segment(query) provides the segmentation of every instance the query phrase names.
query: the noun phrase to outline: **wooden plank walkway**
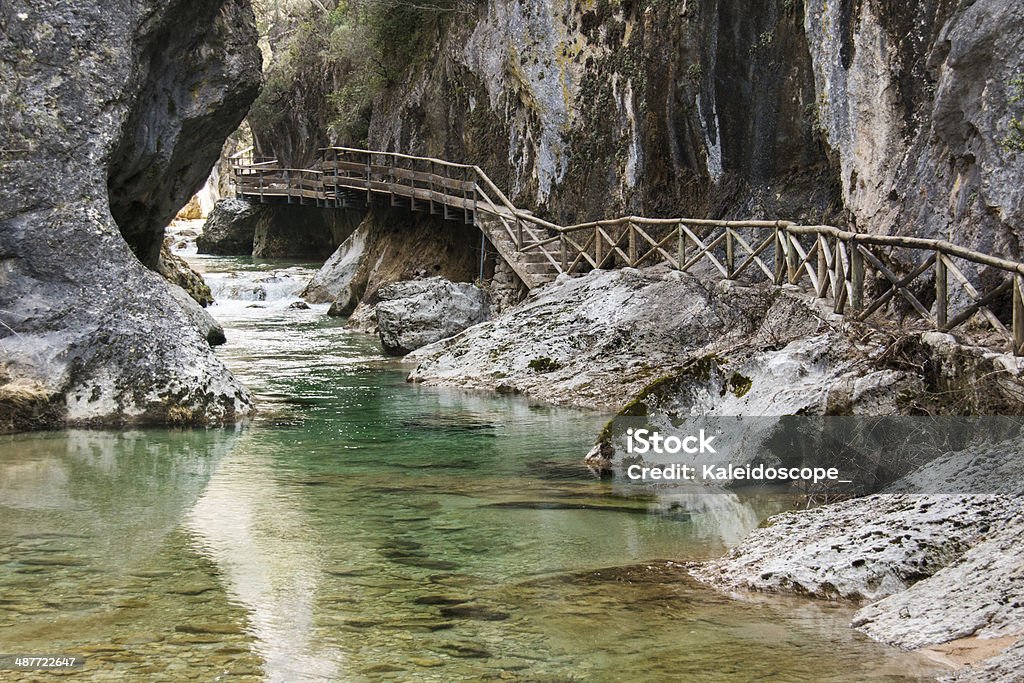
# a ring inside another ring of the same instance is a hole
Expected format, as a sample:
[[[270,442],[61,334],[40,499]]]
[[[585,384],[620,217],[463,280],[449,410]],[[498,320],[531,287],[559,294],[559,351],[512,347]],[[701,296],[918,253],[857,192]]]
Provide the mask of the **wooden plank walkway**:
[[[479,167],[432,158],[331,146],[323,150],[316,169],[286,169],[274,160],[247,158],[248,149],[233,158],[233,178],[237,196],[251,201],[308,204],[329,208],[359,208],[382,203],[476,225],[526,286],[532,290],[562,274],[577,275],[596,269],[661,265],[707,277],[797,286],[832,304],[834,312],[858,320],[894,314],[917,319],[938,331],[948,331],[967,325],[987,331],[995,346],[1001,338],[1013,355],[1024,355],[1024,264],[970,250],[941,240],[856,233],[825,225],[799,225],[786,221],[723,221],[685,218],[657,219],[631,216],[561,227],[517,208]],[[992,282],[986,289],[977,283]]]

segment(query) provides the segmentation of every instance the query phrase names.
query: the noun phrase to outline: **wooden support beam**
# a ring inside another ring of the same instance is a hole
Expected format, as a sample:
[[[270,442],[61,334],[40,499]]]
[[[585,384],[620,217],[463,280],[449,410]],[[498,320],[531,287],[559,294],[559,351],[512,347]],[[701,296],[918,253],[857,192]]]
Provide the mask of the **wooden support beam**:
[[[1024,277],[1020,274],[1014,274],[1013,279],[1012,329],[1013,343],[1013,351],[1014,355],[1019,356],[1024,355]]]
[[[947,259],[941,250],[937,250],[935,264],[935,282],[936,298],[935,302],[936,316],[936,326],[941,330],[946,330],[948,322],[948,284]]]
[[[786,234],[780,227],[776,226],[775,231],[774,256],[774,285],[782,285],[784,280],[785,266],[785,246]]]
[[[850,261],[849,265],[850,297],[850,305],[852,310],[855,314],[859,314],[863,308],[863,298],[865,277],[864,262],[863,256],[858,246],[854,241],[850,243],[849,257]]]
[[[733,279],[735,276],[735,263],[734,246],[733,233],[732,229],[727,227],[725,231],[726,265],[727,274],[726,279]]]

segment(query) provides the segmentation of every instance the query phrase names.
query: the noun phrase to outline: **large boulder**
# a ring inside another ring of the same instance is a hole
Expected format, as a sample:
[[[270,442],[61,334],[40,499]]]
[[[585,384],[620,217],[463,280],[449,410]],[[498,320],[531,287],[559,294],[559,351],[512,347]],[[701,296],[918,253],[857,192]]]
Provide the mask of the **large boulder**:
[[[362,289],[354,286],[363,255],[370,240],[370,229],[373,221],[363,220],[357,228],[337,249],[314,276],[301,295],[308,303],[334,303],[335,315],[347,316],[354,310],[362,293]]]
[[[236,420],[251,411],[251,397],[216,356],[155,269],[163,239],[163,227],[200,187],[217,158],[223,140],[236,128],[259,88],[261,60],[252,10],[248,2],[184,0],[173,3],[144,0],[126,5],[90,0],[67,4],[13,0],[3,4],[0,53],[18,58],[0,60],[0,110],[17,113],[3,118],[0,173],[0,359],[0,412],[6,429],[135,423],[211,424]]]
[[[239,199],[229,198],[218,201],[204,224],[203,231],[196,241],[198,253],[211,255],[244,256],[252,255],[256,227],[263,212],[263,206]]]
[[[376,316],[381,342],[386,352],[392,355],[403,355],[432,343],[452,336],[488,319],[488,307],[486,293],[474,284],[454,283],[439,276],[417,280],[399,282],[383,286],[377,291],[380,299],[376,306]]]
[[[560,277],[502,315],[457,337],[418,350],[409,358],[420,363],[409,378],[414,381],[524,394],[546,402],[618,410],[654,381],[684,369],[692,360],[741,343],[742,348],[756,349],[762,338],[773,346],[826,329],[814,308],[768,287],[752,287],[724,281],[709,287],[697,277],[663,269],[622,269],[611,271],[595,271],[579,278]],[[817,353],[810,351],[793,355],[812,357]],[[765,389],[777,381],[765,381]]]
[[[212,347],[226,343],[226,337],[223,328],[209,312],[196,301],[189,292],[177,285],[171,283],[170,292],[186,314],[193,325]]]

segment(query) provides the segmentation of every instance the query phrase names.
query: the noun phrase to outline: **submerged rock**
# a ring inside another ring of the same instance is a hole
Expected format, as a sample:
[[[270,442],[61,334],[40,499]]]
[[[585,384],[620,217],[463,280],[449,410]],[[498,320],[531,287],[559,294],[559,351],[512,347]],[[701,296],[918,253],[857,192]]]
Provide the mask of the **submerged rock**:
[[[380,300],[376,306],[376,317],[381,341],[385,351],[392,355],[402,355],[442,339],[448,338],[487,319],[488,309],[486,292],[470,283],[454,283],[443,278],[436,277],[395,283],[381,287],[378,292]]]

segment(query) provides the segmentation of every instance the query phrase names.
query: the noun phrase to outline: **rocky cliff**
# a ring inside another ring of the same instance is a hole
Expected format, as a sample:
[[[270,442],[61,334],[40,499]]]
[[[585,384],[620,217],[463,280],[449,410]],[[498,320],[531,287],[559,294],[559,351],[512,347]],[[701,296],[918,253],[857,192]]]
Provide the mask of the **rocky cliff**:
[[[0,6],[0,183],[0,402],[0,431],[76,423],[143,422],[209,423],[231,420],[250,411],[250,396],[223,367],[160,277],[146,266],[157,266],[164,225],[201,185],[217,157],[224,140],[239,123],[260,86],[260,64],[252,12],[247,0],[140,2],[125,6],[101,2],[41,3],[13,0]]]
[[[423,15],[416,35],[385,34],[380,56],[385,67],[357,84],[376,93],[369,108],[349,113],[349,119],[366,116],[366,131],[324,123],[347,110],[325,111],[352,94],[338,70],[353,74],[351,64],[326,58],[308,91],[291,92],[287,117],[311,134],[331,140],[477,162],[519,203],[568,222],[623,213],[725,217],[783,217],[796,220],[844,222],[864,231],[941,237],[1005,255],[1018,257],[1024,194],[1017,182],[1024,157],[1012,123],[1021,117],[1021,78],[1024,73],[1024,8],[1010,0],[929,0],[917,3],[887,3],[864,0],[773,0],[755,5],[739,0],[660,1],[650,0],[496,0],[465,2],[420,2]],[[288,141],[276,148],[268,124],[255,132],[277,154],[301,156]],[[344,22],[322,41],[333,48]],[[416,37],[417,50],[402,47]]]

